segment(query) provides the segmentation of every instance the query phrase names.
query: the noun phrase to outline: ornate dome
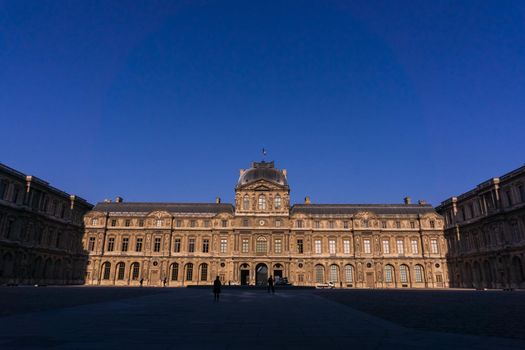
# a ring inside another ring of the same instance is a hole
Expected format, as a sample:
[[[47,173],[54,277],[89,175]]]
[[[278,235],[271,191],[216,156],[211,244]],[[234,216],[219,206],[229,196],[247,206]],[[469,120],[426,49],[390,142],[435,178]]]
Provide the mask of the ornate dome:
[[[237,185],[237,187],[256,181],[262,179],[270,181],[278,184],[284,186],[288,186],[286,175],[285,171],[274,168],[274,162],[268,162],[262,161],[261,163],[253,162],[251,169],[242,170]]]

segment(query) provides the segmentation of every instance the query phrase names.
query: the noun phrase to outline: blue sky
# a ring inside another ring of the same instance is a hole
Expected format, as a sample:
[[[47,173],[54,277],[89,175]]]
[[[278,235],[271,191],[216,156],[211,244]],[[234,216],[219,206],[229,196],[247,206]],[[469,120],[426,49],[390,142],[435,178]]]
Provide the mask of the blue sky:
[[[252,160],[261,160],[263,146],[279,168],[287,168],[293,202],[301,202],[307,194],[316,203],[397,203],[406,195],[435,203],[468,190],[487,179],[524,165],[525,129],[525,3],[521,1],[431,1],[417,2],[389,1],[143,1],[0,1],[0,161],[21,171],[41,177],[61,189],[95,202],[120,195],[127,201],[164,201],[207,202],[220,195],[224,201],[232,201],[239,168],[247,168]]]

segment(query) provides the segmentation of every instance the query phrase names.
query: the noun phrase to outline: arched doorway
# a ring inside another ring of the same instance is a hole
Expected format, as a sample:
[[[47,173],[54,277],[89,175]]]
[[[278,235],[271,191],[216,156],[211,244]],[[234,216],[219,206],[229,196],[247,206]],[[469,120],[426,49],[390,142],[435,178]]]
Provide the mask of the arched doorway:
[[[268,268],[266,264],[261,263],[256,266],[256,285],[259,286],[265,286],[267,285],[268,275]]]
[[[250,273],[249,268],[250,268],[248,264],[242,264],[240,267],[240,284],[243,285],[249,285],[250,281],[250,276],[249,278]]]
[[[282,265],[278,263],[276,264],[274,264],[273,271],[273,276],[274,280],[280,279],[284,277],[283,274],[283,265]]]

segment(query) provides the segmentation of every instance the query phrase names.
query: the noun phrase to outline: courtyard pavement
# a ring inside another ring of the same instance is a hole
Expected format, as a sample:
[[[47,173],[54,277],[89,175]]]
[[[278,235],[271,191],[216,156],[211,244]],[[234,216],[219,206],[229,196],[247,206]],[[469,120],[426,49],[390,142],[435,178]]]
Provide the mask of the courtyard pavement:
[[[333,291],[301,290],[279,290],[273,295],[259,289],[224,289],[219,303],[214,304],[211,289],[185,288],[114,288],[92,287],[1,287],[0,292],[0,349],[31,349],[46,348],[69,349],[248,349],[501,349],[525,349],[524,319],[525,292],[486,292],[420,291],[337,290]],[[500,306],[487,309],[489,313],[499,313],[493,317],[484,310],[487,301]],[[489,332],[492,328],[483,321],[492,318],[495,331]],[[466,323],[482,326],[461,327],[457,326]],[[496,331],[511,326],[512,332]],[[444,327],[448,318],[452,326]],[[431,314],[437,321],[425,317]]]

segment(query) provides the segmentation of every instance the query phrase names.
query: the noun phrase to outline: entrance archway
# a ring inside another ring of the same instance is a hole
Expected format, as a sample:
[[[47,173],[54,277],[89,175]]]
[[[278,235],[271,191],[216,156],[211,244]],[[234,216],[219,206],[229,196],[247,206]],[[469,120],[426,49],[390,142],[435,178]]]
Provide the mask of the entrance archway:
[[[274,280],[276,280],[280,279],[284,277],[283,274],[283,266],[280,264],[275,264],[273,268],[273,276]]]
[[[242,264],[240,267],[240,284],[243,285],[249,285],[250,281],[250,273],[249,268],[250,268],[248,264]]]
[[[256,285],[259,286],[265,286],[267,285],[268,275],[268,268],[266,264],[261,263],[256,266]]]

